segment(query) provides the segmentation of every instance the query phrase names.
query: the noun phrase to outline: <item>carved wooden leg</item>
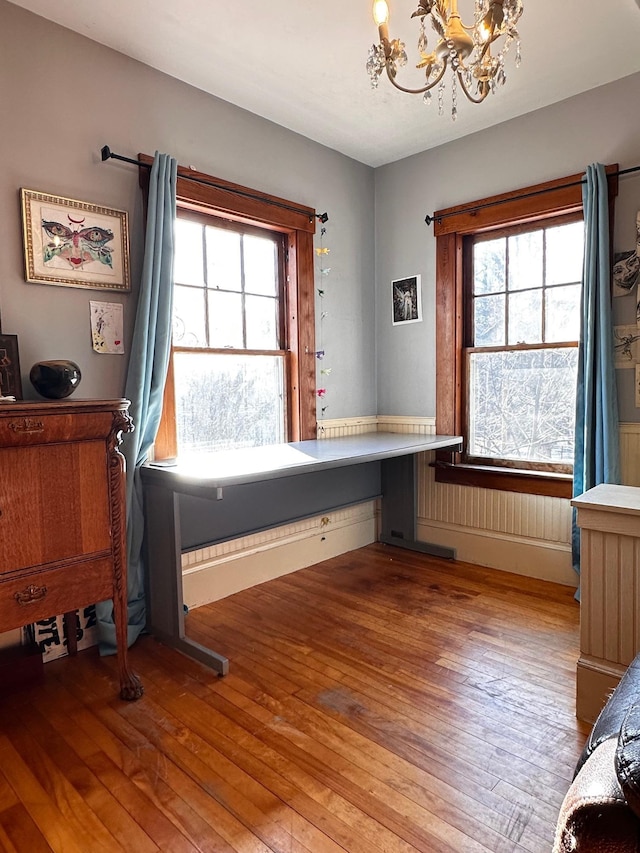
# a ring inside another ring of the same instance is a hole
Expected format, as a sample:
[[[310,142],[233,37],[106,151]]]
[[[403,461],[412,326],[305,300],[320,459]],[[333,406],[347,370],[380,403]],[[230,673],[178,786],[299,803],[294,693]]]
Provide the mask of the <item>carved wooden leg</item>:
[[[118,449],[121,439],[121,432],[132,430],[132,421],[127,413],[120,411],[114,413],[114,422],[109,441],[110,469],[110,489],[114,568],[113,604],[117,651],[117,659],[120,683],[120,697],[125,700],[137,700],[143,695],[143,688],[138,676],[129,669],[128,662],[127,563],[126,526],[126,491],[124,458]]]
[[[119,588],[114,588],[114,615],[117,649],[117,658],[120,686],[120,697],[125,700],[137,700],[143,695],[144,689],[139,678],[129,667],[128,658],[127,625],[127,601],[126,586],[121,584]]]

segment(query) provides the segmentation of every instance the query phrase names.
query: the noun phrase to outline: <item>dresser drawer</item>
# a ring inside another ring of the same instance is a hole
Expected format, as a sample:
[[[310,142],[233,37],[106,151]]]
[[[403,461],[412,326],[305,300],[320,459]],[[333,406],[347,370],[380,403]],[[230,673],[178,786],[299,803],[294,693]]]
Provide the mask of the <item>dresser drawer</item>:
[[[0,580],[0,622],[3,632],[29,623],[83,607],[113,597],[113,566],[111,558],[101,558],[25,574],[16,578]]]
[[[54,414],[44,413],[38,409],[22,411],[18,409],[13,409],[0,419],[0,446],[5,447],[30,446],[41,444],[102,439],[108,437],[113,421],[113,412],[98,412],[88,414],[81,418],[76,417],[72,414]]]

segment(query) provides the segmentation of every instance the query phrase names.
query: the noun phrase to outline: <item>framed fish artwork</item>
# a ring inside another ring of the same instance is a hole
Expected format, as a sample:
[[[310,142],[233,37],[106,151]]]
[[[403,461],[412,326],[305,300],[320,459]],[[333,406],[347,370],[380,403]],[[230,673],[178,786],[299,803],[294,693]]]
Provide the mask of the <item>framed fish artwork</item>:
[[[128,220],[128,212],[22,188],[21,195],[26,282],[105,290],[130,291]]]

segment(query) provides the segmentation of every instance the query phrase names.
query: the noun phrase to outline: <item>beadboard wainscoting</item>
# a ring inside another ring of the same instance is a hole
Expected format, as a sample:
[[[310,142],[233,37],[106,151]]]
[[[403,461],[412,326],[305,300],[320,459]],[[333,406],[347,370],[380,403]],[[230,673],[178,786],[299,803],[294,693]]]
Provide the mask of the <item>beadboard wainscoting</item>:
[[[377,427],[378,431],[406,434],[436,435],[436,427],[435,418],[431,417],[413,418],[409,418],[394,416],[379,416],[377,420]]]
[[[424,453],[419,467],[418,534],[420,540],[454,548],[458,559],[527,576],[574,586],[576,577],[571,565],[571,507],[568,499],[564,499],[440,483],[435,482],[435,470],[429,463],[433,460]]]
[[[536,578],[576,586],[576,577],[571,565],[571,528],[572,512],[569,500],[447,484],[436,483],[434,470],[430,465],[432,454],[422,454],[419,475],[418,534],[421,540],[454,548],[459,559]],[[625,423],[620,425],[620,441],[622,478],[625,485],[640,486],[640,423]]]
[[[374,500],[362,504],[247,536],[183,554],[182,561],[184,603],[190,608],[212,602],[253,586],[375,542],[377,538],[377,506]]]
[[[364,434],[370,432],[374,432],[378,430],[378,418],[375,416],[368,416],[359,418],[322,420],[318,421],[317,428],[318,439],[332,438]]]

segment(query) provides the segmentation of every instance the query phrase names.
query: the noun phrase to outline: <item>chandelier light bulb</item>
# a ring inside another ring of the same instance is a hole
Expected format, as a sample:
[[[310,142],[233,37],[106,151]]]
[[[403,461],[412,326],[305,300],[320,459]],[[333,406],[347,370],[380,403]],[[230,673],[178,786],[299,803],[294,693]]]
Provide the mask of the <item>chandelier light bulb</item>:
[[[382,25],[387,24],[389,20],[389,9],[386,0],[374,0],[373,7],[373,15],[375,23],[379,27]]]
[[[478,34],[483,43],[486,43],[492,34],[492,29],[491,24],[486,15],[479,23],[477,29]]]

